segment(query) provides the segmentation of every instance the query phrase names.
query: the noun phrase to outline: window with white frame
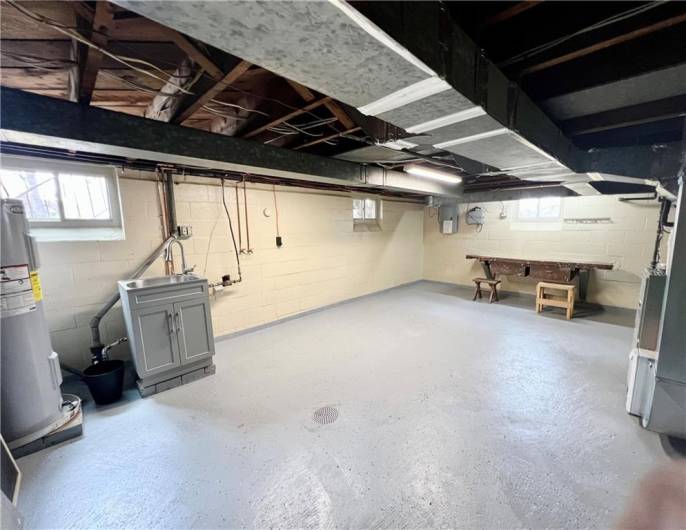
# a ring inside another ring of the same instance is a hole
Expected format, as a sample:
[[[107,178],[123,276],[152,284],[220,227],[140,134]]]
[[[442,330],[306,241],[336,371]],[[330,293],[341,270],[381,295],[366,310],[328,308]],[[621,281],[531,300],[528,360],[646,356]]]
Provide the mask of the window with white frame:
[[[2,197],[20,199],[24,204],[26,213],[32,228],[121,228],[121,215],[118,189],[115,168],[108,166],[92,165],[37,159],[3,157],[1,161],[0,174],[0,189]]]
[[[518,205],[518,219],[522,221],[557,220],[561,217],[561,201],[560,197],[543,197],[539,198],[532,198],[520,199]]]
[[[355,226],[367,226],[378,227],[381,216],[381,203],[378,199],[366,197],[368,198],[353,198],[353,218]]]

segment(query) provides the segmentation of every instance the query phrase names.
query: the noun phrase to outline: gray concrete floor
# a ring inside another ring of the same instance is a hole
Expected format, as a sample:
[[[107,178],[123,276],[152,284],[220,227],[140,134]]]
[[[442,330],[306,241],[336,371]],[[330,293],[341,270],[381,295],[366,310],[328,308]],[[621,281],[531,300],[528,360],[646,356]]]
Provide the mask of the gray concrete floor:
[[[24,481],[19,504],[28,528],[166,528],[273,527],[410,528],[442,526],[471,528],[534,527],[611,527],[635,482],[643,473],[668,460],[656,434],[642,430],[624,411],[625,375],[631,328],[580,317],[569,322],[552,313],[540,316],[517,300],[493,304],[471,302],[466,291],[442,285],[421,283],[378,294],[217,343],[217,375],[142,400],[130,391],[122,404],[98,409],[88,405],[83,438],[21,459]],[[340,412],[336,422],[324,426],[313,421],[314,410],[329,404]]]

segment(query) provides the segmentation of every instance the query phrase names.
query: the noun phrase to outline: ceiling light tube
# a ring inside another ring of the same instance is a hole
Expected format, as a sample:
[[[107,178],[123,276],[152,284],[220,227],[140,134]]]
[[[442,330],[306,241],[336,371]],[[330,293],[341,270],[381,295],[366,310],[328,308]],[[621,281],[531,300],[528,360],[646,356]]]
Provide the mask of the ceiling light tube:
[[[421,165],[411,164],[404,167],[404,172],[414,175],[428,178],[452,184],[457,184],[462,182],[462,178],[456,175]]]

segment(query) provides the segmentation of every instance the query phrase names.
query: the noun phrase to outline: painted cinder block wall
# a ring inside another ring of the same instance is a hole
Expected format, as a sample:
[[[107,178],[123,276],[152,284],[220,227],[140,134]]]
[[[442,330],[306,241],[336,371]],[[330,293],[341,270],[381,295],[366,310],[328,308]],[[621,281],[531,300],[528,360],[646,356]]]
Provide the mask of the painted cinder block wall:
[[[429,209],[425,212],[424,235],[424,279],[472,286],[472,277],[484,275],[478,262],[464,259],[466,254],[495,255],[504,257],[594,261],[614,264],[614,271],[595,270],[591,274],[588,296],[589,301],[609,306],[636,308],[641,272],[651,262],[659,211],[656,201],[624,202],[618,200],[618,196],[584,196],[562,199],[561,219],[557,222],[522,222],[517,219],[518,202],[514,201],[464,204],[460,206],[459,233],[445,236],[439,233],[435,210]],[[502,290],[534,294],[536,281],[529,278],[502,277]],[[464,223],[467,209],[479,206],[485,211],[485,222],[482,228]],[[608,217],[612,222],[599,224],[569,224],[565,219],[599,218]],[[666,257],[666,244],[663,244],[663,257]]]
[[[467,205],[462,205],[458,235],[440,235],[434,211],[417,204],[384,200],[381,232],[354,232],[352,217],[352,200],[348,195],[288,187],[276,187],[283,248],[277,248],[273,188],[265,185],[247,185],[252,255],[242,255],[243,282],[212,298],[214,332],[218,337],[316,308],[421,279],[470,285],[472,277],[482,273],[478,265],[463,258],[468,253],[495,253],[499,255],[596,259],[615,263],[617,270],[592,274],[589,299],[609,306],[635,307],[640,272],[650,260],[658,212],[655,204],[618,202],[616,197],[586,197],[563,200],[563,217],[612,217],[612,224],[595,225],[539,224],[516,223],[516,202],[480,204],[486,210],[486,223],[480,233],[463,222]],[[116,281],[127,276],[161,242],[162,232],[157,185],[151,173],[126,171],[120,181],[126,240],[114,241],[46,242],[39,245],[42,263],[40,271],[45,293],[45,309],[50,326],[53,346],[66,364],[82,369],[89,363],[89,320],[115,288]],[[194,237],[184,243],[188,263],[196,265],[196,272],[216,282],[223,274],[236,275],[234,255],[221,200],[221,189],[214,180],[187,179],[175,187],[178,222],[193,225]],[[103,341],[110,341],[126,334],[119,304],[103,319]],[[533,281],[526,279],[504,278],[504,290],[533,292]],[[226,199],[237,231],[235,186],[227,182]],[[160,258],[146,275],[163,275],[163,264]],[[129,352],[124,345],[114,355],[125,359]],[[243,193],[238,192],[239,204],[243,212]],[[502,207],[508,217],[499,219]]]
[[[423,206],[415,203],[384,201],[382,230],[377,232],[354,232],[351,199],[348,195],[288,187],[276,187],[281,234],[285,245],[276,248],[273,186],[249,184],[247,194],[252,254],[242,256],[243,283],[229,288],[212,299],[213,325],[217,336],[252,327],[301,312],[417,280],[422,278]],[[84,368],[89,362],[89,320],[116,287],[116,281],[127,276],[161,243],[162,234],[159,201],[153,174],[126,170],[120,183],[126,238],[120,241],[45,242],[38,245],[42,263],[40,270],[45,296],[45,308],[51,331],[52,344],[63,362],[73,367]],[[196,265],[196,272],[218,282],[222,274],[236,275],[234,254],[217,182],[204,179],[186,179],[190,183],[179,183],[175,188],[178,223],[192,225],[194,236],[184,244],[188,264]],[[102,322],[103,342],[125,335],[121,309],[119,303]],[[235,187],[227,181],[226,198],[234,226],[237,231]],[[159,258],[145,276],[164,275],[163,261]],[[126,358],[129,354],[125,344],[114,353],[115,357]],[[237,195],[243,213],[243,191]]]

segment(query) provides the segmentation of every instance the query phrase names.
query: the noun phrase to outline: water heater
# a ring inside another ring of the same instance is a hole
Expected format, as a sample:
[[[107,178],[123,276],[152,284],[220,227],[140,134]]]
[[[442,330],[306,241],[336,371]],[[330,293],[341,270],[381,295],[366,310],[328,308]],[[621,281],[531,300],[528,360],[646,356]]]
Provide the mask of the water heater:
[[[0,304],[1,344],[0,355],[1,401],[1,433],[11,450],[35,444],[64,426],[78,414],[78,404],[66,406],[60,388],[62,380],[58,356],[52,350],[47,322],[44,314],[40,282],[37,270],[39,265],[34,239],[29,235],[29,228],[22,201],[15,199],[1,199],[0,204]]]

